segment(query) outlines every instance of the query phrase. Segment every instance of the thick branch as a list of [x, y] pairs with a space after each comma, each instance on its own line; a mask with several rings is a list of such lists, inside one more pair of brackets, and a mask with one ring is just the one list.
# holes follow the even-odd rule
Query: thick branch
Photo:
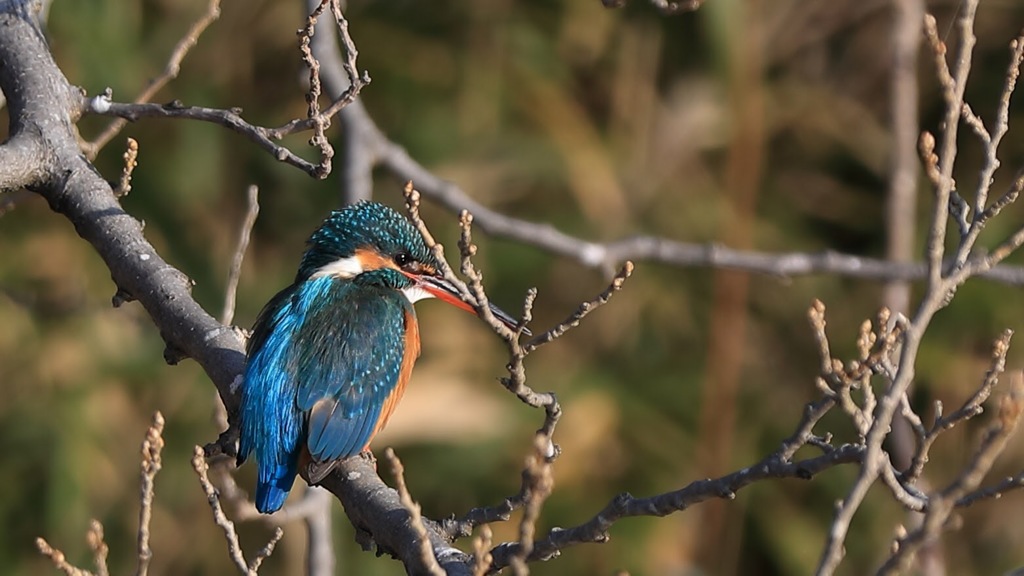
[[[146, 309], [168, 346], [167, 357], [173, 362], [188, 356], [196, 360], [214, 382], [232, 420], [237, 413], [240, 393], [233, 384], [245, 363], [242, 339], [237, 332], [220, 324], [196, 303], [190, 295], [191, 281], [181, 272], [163, 260], [143, 235], [141, 224], [121, 208], [109, 184], [81, 154], [72, 129], [83, 104], [79, 91], [71, 86], [53, 61], [49, 49], [24, 4], [0, 4], [0, 87], [11, 105], [11, 139], [0, 147], [0, 158], [9, 153], [13, 141], [47, 151], [29, 158], [34, 163], [22, 173], [34, 175], [13, 184], [29, 186], [47, 199], [51, 207], [71, 221], [79, 235], [94, 247], [109, 269], [116, 288], [115, 304], [136, 300]], [[395, 492], [386, 486], [366, 462], [353, 458], [324, 483], [342, 501], [356, 525], [374, 537], [382, 549], [402, 557], [411, 573], [418, 573], [414, 562], [404, 556], [419, 550], [405, 541], [407, 515]], [[436, 525], [430, 524], [430, 537], [440, 564], [454, 574], [470, 574], [471, 557], [447, 546]], [[229, 435], [218, 445], [223, 451], [233, 451]]]
[[[339, 497], [345, 509], [346, 514], [357, 530], [357, 539], [366, 551], [376, 546], [380, 552], [389, 554], [402, 562], [410, 574], [433, 574], [423, 559], [416, 527], [409, 512], [402, 503], [398, 493], [386, 485], [377, 474], [374, 464], [366, 459], [357, 457], [342, 461], [331, 475], [325, 478], [321, 485]], [[431, 547], [439, 565], [449, 575], [468, 575], [472, 573], [473, 557], [451, 546], [440, 534], [440, 528], [433, 522], [425, 520]]]
[[232, 409], [238, 401], [229, 391], [230, 382], [241, 370], [244, 361], [240, 339], [209, 316], [190, 296], [190, 280], [166, 263], [144, 237], [139, 222], [122, 210], [109, 185], [80, 154], [72, 126], [81, 113], [79, 91], [69, 84], [54, 62], [44, 39], [29, 15], [14, 4], [5, 4], [0, 15], [0, 85], [10, 104], [12, 138], [0, 150], [6, 150], [12, 142], [32, 142], [35, 147], [46, 152], [37, 156], [31, 172], [37, 176], [24, 183], [45, 197], [54, 210], [63, 214], [71, 221], [80, 235], [94, 246], [109, 268], [122, 300], [136, 297], [153, 319], [176, 357], [181, 353], [195, 358], [211, 376]]

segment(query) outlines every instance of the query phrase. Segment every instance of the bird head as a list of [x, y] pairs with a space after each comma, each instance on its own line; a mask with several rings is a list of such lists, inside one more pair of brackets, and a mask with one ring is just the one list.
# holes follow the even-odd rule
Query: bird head
[[[422, 237], [407, 219], [391, 208], [379, 203], [363, 201], [333, 212], [308, 240], [295, 283], [326, 276], [355, 281], [371, 277], [383, 280], [383, 284], [401, 291], [411, 302], [433, 297], [474, 313], [474, 309], [462, 299], [455, 287], [443, 278], [437, 259], [426, 246]], [[510, 328], [515, 328], [518, 322], [508, 314], [491, 304], [491, 313]]]

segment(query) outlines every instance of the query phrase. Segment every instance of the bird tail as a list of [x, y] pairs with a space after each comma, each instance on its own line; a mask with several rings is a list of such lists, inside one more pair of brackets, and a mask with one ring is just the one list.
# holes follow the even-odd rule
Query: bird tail
[[255, 504], [258, 511], [267, 514], [275, 512], [281, 508], [287, 498], [293, 484], [297, 471], [296, 462], [290, 460], [287, 464], [275, 465], [271, 464], [265, 467], [261, 463], [256, 491]]

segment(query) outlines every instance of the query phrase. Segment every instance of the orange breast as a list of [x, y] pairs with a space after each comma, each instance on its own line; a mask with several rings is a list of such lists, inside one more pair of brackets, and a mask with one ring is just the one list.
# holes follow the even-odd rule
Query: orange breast
[[367, 443], [363, 450], [366, 450], [375, 435], [383, 429], [403, 395], [411, 375], [414, 364], [420, 353], [420, 339], [417, 320], [413, 312], [405, 311], [405, 340], [404, 353], [397, 382], [394, 388], [385, 400], [377, 423]]

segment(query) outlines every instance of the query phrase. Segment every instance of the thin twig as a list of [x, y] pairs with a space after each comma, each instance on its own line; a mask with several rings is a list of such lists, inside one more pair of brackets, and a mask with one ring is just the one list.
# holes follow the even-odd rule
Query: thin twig
[[[324, 128], [330, 125], [330, 119], [356, 100], [359, 93], [371, 80], [367, 72], [359, 73], [357, 66], [358, 51], [350, 34], [347, 20], [343, 14], [338, 0], [308, 0], [312, 15], [317, 15], [308, 32], [308, 47], [301, 48], [304, 59], [311, 58], [311, 62], [315, 62], [317, 89], [316, 96], [320, 94], [320, 82], [322, 71], [325, 66], [330, 66], [331, 70], [322, 74], [334, 80], [343, 76], [347, 79], [347, 88], [341, 89], [336, 85], [340, 82], [334, 82], [338, 95], [327, 108], [303, 119], [292, 120], [284, 125], [269, 131], [271, 139], [279, 139], [300, 131], [315, 129], [318, 123], [324, 123]], [[319, 34], [314, 25], [322, 13], [327, 2], [330, 3], [341, 45], [344, 49], [344, 58], [338, 58], [336, 54], [316, 54]], [[337, 42], [324, 42], [324, 47], [337, 49]], [[304, 28], [300, 33], [300, 42], [305, 42], [304, 38], [308, 31]], [[312, 97], [313, 78], [311, 77], [311, 90], [307, 95]], [[309, 61], [305, 61], [312, 71], [314, 67]]]
[[55, 567], [67, 576], [95, 576], [91, 572], [76, 567], [70, 564], [63, 553], [59, 550], [54, 548], [44, 539], [40, 537], [36, 539], [36, 545], [40, 552], [51, 560]]
[[135, 104], [113, 102], [108, 95], [101, 95], [87, 100], [84, 105], [86, 112], [103, 115], [116, 116], [131, 121], [135, 121], [144, 118], [181, 118], [213, 123], [229, 129], [245, 137], [269, 153], [277, 160], [296, 167], [316, 178], [325, 178], [327, 174], [321, 165], [304, 160], [288, 149], [275, 143], [272, 138], [274, 133], [269, 129], [251, 124], [242, 118], [239, 109], [221, 109], [193, 106], [186, 106], [177, 101], [166, 104], [141, 103]]
[[529, 488], [530, 481], [530, 473], [529, 468], [524, 468], [521, 472], [521, 482], [519, 491], [514, 495], [506, 498], [497, 505], [485, 506], [474, 508], [458, 519], [445, 519], [441, 522], [443, 529], [449, 540], [453, 540], [470, 535], [476, 527], [496, 522], [509, 520], [513, 512], [519, 509], [524, 505]]
[[[777, 451], [751, 466], [718, 478], [696, 481], [679, 490], [645, 498], [637, 498], [627, 493], [620, 494], [589, 520], [572, 528], [551, 530], [542, 538], [534, 542], [528, 561], [540, 561], [549, 559], [568, 547], [583, 543], [602, 543], [608, 541], [610, 528], [620, 519], [635, 516], [663, 516], [684, 510], [696, 504], [712, 498], [733, 499], [737, 491], [753, 483], [770, 478], [793, 478], [808, 479], [823, 471], [839, 465], [859, 462], [864, 454], [863, 447], [851, 444], [845, 444], [824, 455], [793, 462], [785, 461]], [[492, 550], [493, 560], [491, 574], [509, 565], [518, 553], [520, 543], [502, 543]]]
[[[222, 529], [227, 542], [229, 555], [239, 572], [248, 575], [251, 571], [249, 566], [246, 562], [239, 543], [238, 537], [233, 524], [225, 515], [221, 506], [217, 490], [209, 480], [208, 473], [209, 468], [202, 447], [196, 446], [191, 463], [199, 479], [200, 484], [213, 513], [215, 523]], [[275, 532], [275, 543], [278, 538]]]
[[934, 314], [948, 303], [958, 285], [966, 276], [958, 277], [961, 259], [973, 246], [975, 236], [962, 236], [954, 260], [954, 270], [948, 274], [944, 267], [946, 229], [951, 207], [963, 202], [955, 190], [952, 174], [956, 151], [956, 134], [964, 102], [963, 97], [970, 69], [972, 49], [974, 45], [973, 25], [978, 1], [966, 0], [962, 15], [958, 21], [961, 39], [954, 72], [949, 72], [945, 58], [945, 47], [938, 39], [933, 16], [926, 17], [926, 35], [935, 55], [940, 82], [946, 102], [946, 116], [943, 128], [941, 149], [936, 163], [933, 144], [923, 135], [921, 148], [925, 155], [926, 171], [935, 185], [935, 198], [926, 246], [926, 259], [928, 266], [928, 279], [924, 296], [908, 328], [904, 330], [894, 378], [871, 414], [870, 428], [864, 440], [865, 453], [858, 476], [845, 498], [837, 504], [836, 510], [816, 572], [820, 576], [828, 576], [835, 572], [844, 554], [844, 544], [853, 518], [873, 484], [890, 464], [883, 448], [883, 443], [891, 430], [893, 418], [913, 380], [917, 353], [926, 330]]
[[963, 496], [956, 503], [956, 507], [960, 508], [969, 507], [980, 501], [992, 499], [999, 499], [1006, 493], [1024, 488], [1024, 472], [1005, 478], [999, 482], [987, 488], [978, 489]]
[[119, 198], [126, 196], [131, 190], [131, 180], [134, 169], [137, 167], [138, 147], [138, 142], [134, 139], [129, 137], [127, 140], [126, 150], [123, 155], [124, 167], [117, 187], [114, 191], [114, 195]]
[[996, 117], [991, 136], [987, 141], [983, 140], [986, 156], [984, 167], [979, 177], [975, 205], [975, 213], [979, 215], [978, 222], [980, 224], [998, 213], [999, 209], [995, 209], [992, 213], [988, 212], [986, 205], [992, 178], [1001, 164], [996, 155], [1001, 141], [1009, 127], [1009, 111], [1010, 101], [1016, 87], [1021, 65], [1024, 60], [1024, 34], [1017, 37], [1010, 45], [1011, 56], [1004, 79], [1004, 85], [997, 109]]
[[534, 439], [533, 452], [527, 459], [526, 464], [529, 481], [527, 487], [524, 512], [519, 527], [519, 547], [516, 553], [511, 559], [511, 565], [516, 576], [527, 576], [529, 572], [527, 560], [532, 552], [537, 523], [544, 503], [553, 490], [552, 464], [548, 459], [548, 447], [551, 439], [541, 434], [537, 434]]
[[633, 262], [626, 261], [618, 273], [614, 276], [606, 289], [600, 294], [591, 300], [580, 304], [576, 311], [563, 321], [551, 329], [529, 341], [523, 348], [524, 354], [529, 354], [541, 346], [549, 343], [560, 337], [569, 330], [578, 326], [583, 318], [597, 308], [607, 303], [613, 295], [621, 289], [626, 281], [632, 274], [634, 270]]
[[481, 526], [479, 535], [473, 539], [474, 559], [473, 576], [485, 576], [490, 568], [493, 559], [489, 550], [492, 544], [493, 533], [488, 525]]
[[225, 291], [225, 298], [220, 321], [224, 325], [230, 325], [234, 318], [237, 289], [241, 273], [242, 264], [250, 241], [251, 233], [259, 213], [258, 190], [257, 185], [249, 185], [247, 197], [247, 210], [239, 231], [238, 241], [232, 259]]
[[[706, 0], [649, 0], [654, 7], [663, 14], [670, 15], [686, 12], [696, 11], [703, 5]], [[628, 0], [601, 0], [602, 4], [608, 8], [618, 8], [624, 6]]]
[[410, 523], [417, 537], [423, 567], [431, 574], [437, 576], [443, 576], [444, 572], [439, 565], [432, 549], [430, 539], [422, 517], [420, 505], [413, 500], [406, 485], [404, 475], [404, 467], [392, 448], [388, 447], [383, 454], [390, 464], [396, 484], [396, 488], [403, 506], [410, 515]]
[[87, 542], [94, 555], [94, 562], [96, 566], [96, 576], [109, 576], [109, 571], [107, 561], [109, 549], [104, 539], [104, 532], [102, 524], [97, 520], [93, 519], [90, 523], [90, 527], [87, 533]]
[[147, 432], [141, 448], [142, 457], [141, 472], [141, 503], [139, 515], [138, 544], [138, 566], [136, 574], [140, 576], [146, 576], [152, 557], [152, 551], [150, 547], [150, 523], [152, 515], [152, 506], [154, 495], [154, 485], [155, 477], [162, 467], [161, 454], [164, 443], [162, 436], [164, 425], [164, 420], [161, 412], [156, 412], [153, 417], [153, 422]]
[[879, 575], [901, 574], [908, 569], [916, 554], [923, 546], [938, 539], [949, 523], [952, 512], [962, 498], [976, 489], [1002, 452], [1017, 426], [1024, 407], [1024, 376], [1018, 371], [1013, 374], [1010, 392], [1001, 399], [996, 420], [989, 426], [978, 448], [973, 454], [971, 461], [957, 478], [946, 488], [929, 499], [929, 505], [921, 526], [896, 542], [895, 550], [878, 571]]
[[[525, 344], [520, 343], [519, 334], [528, 333], [526, 326], [531, 319], [536, 290], [531, 288], [525, 299], [522, 318], [515, 329], [510, 329], [492, 314], [483, 284], [483, 276], [473, 263], [477, 248], [472, 239], [473, 216], [465, 210], [460, 215], [460, 271], [467, 281], [456, 275], [445, 259], [443, 246], [436, 241], [419, 214], [420, 194], [409, 181], [404, 187], [408, 216], [438, 260], [440, 271], [450, 283], [456, 287], [462, 297], [506, 344], [510, 359], [506, 367], [510, 376], [500, 379], [504, 387], [526, 404], [545, 411], [545, 418], [537, 433], [545, 442], [541, 453], [547, 464], [559, 456], [560, 450], [553, 440], [554, 431], [562, 411], [554, 393], [538, 393], [526, 384], [524, 361], [526, 356], [544, 344], [550, 343], [577, 326], [584, 317], [598, 307], [608, 302], [612, 295], [620, 289], [633, 270], [632, 263], [627, 262], [603, 292], [592, 300], [584, 303], [565, 321]], [[519, 493], [494, 506], [475, 508], [460, 519], [443, 522], [444, 531], [452, 538], [469, 535], [478, 524], [507, 519], [512, 512], [527, 503], [534, 477], [529, 466], [523, 473], [523, 482]]]
[[338, 0], [321, 0], [319, 6], [308, 16], [306, 26], [298, 31], [300, 42], [300, 50], [303, 61], [309, 70], [309, 90], [306, 98], [308, 107], [307, 118], [311, 121], [314, 134], [310, 140], [310, 144], [318, 148], [321, 154], [321, 159], [319, 167], [324, 173], [331, 173], [331, 161], [334, 155], [334, 150], [325, 134], [325, 130], [330, 124], [329, 118], [321, 115], [319, 103], [321, 88], [319, 73], [320, 64], [310, 50], [310, 43], [315, 31], [317, 21], [329, 4], [336, 4]]
[[[161, 89], [178, 76], [181, 63], [190, 50], [195, 46], [200, 36], [220, 15], [220, 0], [210, 0], [206, 12], [195, 21], [185, 35], [174, 48], [162, 74], [150, 81], [149, 85], [135, 98], [134, 103], [139, 104], [149, 102]], [[82, 144], [82, 149], [88, 159], [93, 160], [102, 148], [106, 146], [127, 124], [127, 119], [121, 118], [113, 122], [98, 136], [91, 142]]]
[[110, 570], [106, 565], [106, 559], [109, 555], [111, 550], [103, 539], [103, 525], [97, 520], [93, 520], [89, 525], [89, 530], [85, 535], [86, 541], [92, 551], [92, 557], [93, 561], [96, 565], [96, 576], [109, 576]]
[[261, 566], [263, 561], [271, 555], [284, 534], [282, 527], [277, 527], [268, 543], [258, 552], [252, 561], [248, 564], [248, 572], [251, 574], [256, 574]]
[[976, 416], [983, 412], [982, 404], [987, 400], [1005, 368], [1006, 356], [1009, 350], [1010, 340], [1013, 334], [1013, 330], [1005, 330], [1001, 336], [997, 339], [993, 347], [992, 357], [989, 369], [983, 382], [959, 409], [947, 415], [937, 414], [931, 427], [924, 434], [912, 459], [911, 466], [905, 474], [904, 481], [912, 483], [919, 478], [928, 459], [928, 454], [931, 447], [940, 434], [960, 423]]

